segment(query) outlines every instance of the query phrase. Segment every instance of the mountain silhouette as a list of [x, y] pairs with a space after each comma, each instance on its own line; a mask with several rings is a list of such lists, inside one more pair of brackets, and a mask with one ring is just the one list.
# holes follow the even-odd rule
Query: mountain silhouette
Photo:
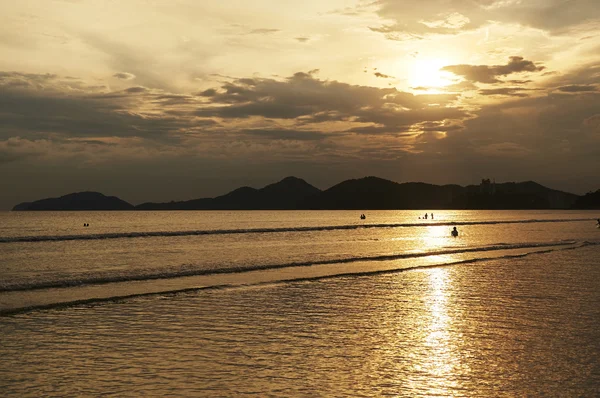
[[135, 210], [134, 206], [114, 196], [106, 196], [97, 192], [79, 192], [62, 196], [58, 198], [52, 198], [44, 199], [32, 202], [26, 202], [16, 205], [12, 210], [19, 211], [32, 211], [77, 210]]
[[493, 184], [481, 184], [477, 186], [468, 186], [466, 195], [462, 199], [464, 208], [469, 209], [567, 209], [572, 208], [579, 196], [573, 194], [551, 189], [532, 181], [526, 181], [517, 183], [513, 182]]
[[224, 195], [213, 198], [206, 198], [180, 202], [158, 203], [144, 203], [135, 207], [140, 210], [274, 210], [301, 209], [308, 198], [318, 195], [322, 191], [317, 188], [309, 184], [302, 179], [294, 177], [287, 177], [282, 180], [259, 189], [248, 187], [241, 187]]
[[583, 196], [579, 197], [575, 203], [574, 207], [578, 209], [600, 209], [600, 189], [594, 192], [589, 192]]
[[349, 210], [420, 209], [428, 210], [445, 209], [568, 209], [573, 207], [598, 205], [599, 192], [589, 194], [584, 197], [548, 188], [532, 181], [499, 183], [482, 180], [481, 184], [464, 187], [457, 185], [436, 185], [419, 182], [398, 183], [372, 176], [366, 178], [346, 180], [323, 191], [296, 177], [289, 177], [259, 189], [248, 187], [241, 187], [221, 196], [183, 201], [175, 201], [160, 203], [149, 202], [134, 206], [115, 197], [108, 197], [96, 192], [82, 192], [55, 198], [23, 203], [16, 206], [12, 210], [228, 210], [260, 210], [343, 209]]
[[459, 196], [463, 188], [457, 185], [451, 185], [439, 186], [430, 184], [413, 182], [400, 184], [395, 182], [371, 176], [360, 179], [355, 179], [344, 181], [322, 192], [319, 196], [314, 198], [308, 203], [308, 207], [314, 209], [422, 209], [453, 208], [453, 197]]

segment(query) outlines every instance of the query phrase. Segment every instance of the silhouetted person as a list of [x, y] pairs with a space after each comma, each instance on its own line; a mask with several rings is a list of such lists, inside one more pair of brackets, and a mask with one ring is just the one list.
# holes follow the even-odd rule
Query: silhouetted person
[[434, 215], [435, 214], [431, 213], [431, 219], [434, 219]]
[[600, 219], [597, 219], [597, 227], [600, 227]]
[[453, 227], [453, 231], [452, 229], [451, 233], [453, 237], [457, 237], [458, 236], [458, 232], [456, 227]]
[[424, 219], [427, 219], [428, 218], [428, 214], [426, 213], [425, 212]]

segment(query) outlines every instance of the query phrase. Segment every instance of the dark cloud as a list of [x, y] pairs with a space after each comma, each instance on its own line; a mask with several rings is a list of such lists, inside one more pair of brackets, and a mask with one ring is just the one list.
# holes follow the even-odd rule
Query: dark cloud
[[171, 94], [167, 94], [163, 95], [159, 94], [152, 97], [149, 100], [150, 103], [157, 104], [161, 106], [175, 106], [192, 105], [197, 103], [196, 98], [190, 95]]
[[372, 125], [364, 126], [351, 128], [346, 131], [347, 133], [351, 133], [363, 135], [392, 135], [396, 137], [401, 136], [408, 137], [412, 137], [416, 133], [410, 130], [410, 125], [400, 126], [401, 125], [394, 126]]
[[528, 95], [524, 93], [522, 88], [508, 87], [505, 88], [489, 89], [483, 89], [479, 90], [479, 94], [487, 96], [493, 96], [497, 95], [501, 96], [524, 97]]
[[139, 86], [133, 86], [135, 87], [131, 87], [124, 90], [125, 92], [133, 94], [142, 93], [143, 93], [149, 90], [145, 87]]
[[447, 132], [460, 130], [464, 128], [463, 124], [458, 123], [454, 123], [432, 122], [426, 122], [419, 125], [418, 127], [421, 131], [430, 132]]
[[557, 73], [547, 81], [547, 87], [552, 88], [568, 86], [574, 86], [589, 87], [593, 85], [597, 86], [600, 85], [600, 63], [597, 62], [584, 65], [568, 73], [561, 74]]
[[120, 73], [116, 73], [112, 76], [118, 79], [127, 80], [131, 80], [135, 78], [136, 76], [133, 74], [125, 72], [118, 72]]
[[265, 138], [272, 140], [303, 141], [324, 140], [328, 135], [320, 132], [305, 130], [283, 129], [265, 129], [257, 128], [255, 129], [246, 129], [240, 130], [240, 134], [242, 134], [254, 137]]
[[[148, 144], [153, 141], [170, 146], [189, 145], [189, 140], [207, 140], [213, 145], [223, 140], [222, 135], [224, 131], [243, 140], [257, 139], [281, 141], [319, 141], [334, 140], [346, 134], [389, 134], [397, 136], [410, 131], [412, 125], [428, 122], [441, 124], [463, 118], [468, 114], [453, 103], [458, 99], [458, 94], [439, 94], [415, 95], [390, 88], [385, 89], [317, 79], [318, 68], [306, 72], [299, 72], [286, 79], [240, 78], [223, 83], [220, 87], [202, 91], [198, 95], [176, 94], [137, 85], [121, 91], [96, 93], [91, 87], [86, 94], [86, 86], [76, 79], [68, 79], [81, 87], [78, 95], [62, 85], [62, 79], [51, 75], [28, 75], [3, 73], [0, 88], [0, 107], [3, 111], [0, 140], [18, 136], [28, 140], [48, 139], [52, 142], [77, 140], [78, 145], [110, 145], [113, 141], [106, 137], [137, 139]], [[239, 124], [245, 120], [252, 124], [262, 120], [259, 127]], [[334, 123], [324, 132], [320, 124]], [[24, 85], [12, 86], [15, 80], [23, 81]]]
[[42, 155], [44, 152], [45, 141], [38, 141], [43, 145], [37, 145], [27, 140], [17, 137], [11, 137], [3, 141], [0, 140], [0, 165], [7, 163], [25, 160], [28, 158]]
[[389, 79], [393, 79], [395, 77], [388, 75], [379, 72], [375, 72], [374, 75], [379, 78]]
[[[299, 72], [287, 78], [229, 78], [221, 76], [219, 86], [191, 95], [150, 88], [134, 93], [96, 88], [79, 80], [50, 75], [33, 75], [0, 72], [0, 166], [13, 187], [21, 178], [37, 186], [77, 180], [89, 185], [85, 188], [102, 189], [106, 176], [111, 174], [112, 193], [121, 196], [123, 191], [144, 200], [155, 200], [157, 193], [149, 187], [172, 185], [174, 190], [163, 200], [199, 198], [203, 193], [187, 190], [191, 181], [217, 176], [225, 181], [238, 178], [231, 188], [248, 183], [245, 176], [260, 172], [265, 184], [290, 174], [297, 174], [311, 182], [335, 183], [345, 178], [355, 177], [356, 170], [400, 181], [406, 179], [445, 183], [451, 182], [470, 183], [484, 177], [494, 177], [498, 180], [533, 179], [559, 189], [573, 189], [587, 181], [593, 181], [600, 164], [600, 92], [582, 89], [600, 85], [600, 66], [592, 64], [537, 83], [534, 97], [515, 96], [531, 92], [520, 85], [482, 91], [478, 94], [511, 96], [510, 101], [489, 98], [469, 108], [460, 106], [461, 100], [474, 101], [457, 93], [415, 95], [392, 88], [370, 87], [317, 78], [317, 71]], [[532, 68], [526, 61], [487, 67], [499, 74]], [[468, 80], [443, 89], [478, 89]], [[81, 187], [71, 182], [61, 195]], [[50, 195], [38, 189], [31, 199]], [[557, 89], [576, 85], [577, 89], [564, 91]], [[126, 190], [136, 184], [136, 193]], [[52, 167], [53, 173], [40, 173]]]
[[[35, 138], [62, 137], [66, 138], [83, 137], [140, 137], [151, 140], [160, 140], [164, 142], [175, 142], [173, 133], [185, 128], [195, 129], [192, 118], [175, 117], [162, 112], [171, 102], [178, 106], [193, 97], [149, 93], [145, 88], [135, 87], [128, 89], [126, 93], [116, 93], [96, 94], [94, 86], [90, 86], [89, 92], [85, 93], [85, 87], [80, 85], [80, 92], [75, 92], [69, 87], [65, 87], [60, 79], [43, 75], [32, 75], [28, 77], [21, 75], [29, 83], [18, 88], [0, 81], [0, 102], [1, 116], [0, 139], [18, 136], [25, 138]], [[148, 107], [156, 102], [160, 111], [156, 112]], [[131, 100], [144, 102], [143, 111], [138, 109], [139, 103]], [[44, 86], [36, 83], [40, 81], [45, 81]], [[134, 92], [136, 96], [127, 95]]]
[[520, 85], [525, 85], [534, 81], [530, 80], [509, 80], [505, 83]]
[[[595, 92], [582, 95], [560, 94], [550, 94], [526, 98], [519, 98], [511, 101], [483, 107], [475, 117], [465, 122], [465, 129], [446, 140], [444, 150], [455, 151], [463, 156], [476, 157], [480, 154], [491, 155], [491, 148], [513, 148], [515, 156], [527, 155], [523, 160], [524, 164], [545, 164], [548, 170], [539, 170], [548, 176], [555, 172], [591, 176], [591, 170], [597, 170], [600, 165], [600, 158], [595, 157], [600, 147], [600, 135], [592, 129], [600, 108], [600, 93]], [[597, 165], [589, 169], [592, 164]]]
[[590, 92], [597, 91], [597, 87], [593, 85], [566, 85], [568, 86], [564, 86], [558, 87], [558, 90], [565, 92], [577, 93], [578, 92]]
[[209, 89], [207, 89], [197, 94], [200, 96], [208, 97], [212, 97], [216, 95], [217, 94], [217, 90], [213, 88]]
[[473, 82], [490, 83], [498, 83], [502, 81], [498, 79], [498, 76], [506, 76], [510, 74], [524, 72], [537, 72], [542, 71], [545, 67], [536, 65], [531, 61], [526, 60], [522, 57], [518, 56], [511, 56], [508, 63], [505, 65], [452, 65], [443, 67], [441, 70], [450, 72], [463, 77], [467, 80]]
[[299, 72], [285, 80], [265, 79], [238, 79], [224, 84], [210, 96], [210, 106], [203, 106], [195, 111], [196, 115], [204, 117], [217, 117], [227, 119], [244, 119], [252, 117], [262, 117], [272, 119], [295, 119], [303, 124], [327, 121], [340, 121], [356, 123], [375, 123], [390, 126], [399, 126], [426, 121], [439, 121], [448, 118], [460, 118], [465, 116], [465, 112], [452, 104], [458, 98], [458, 94], [439, 94], [415, 95], [390, 88], [383, 89], [373, 87], [352, 85], [335, 81], [323, 81], [314, 77], [316, 70], [309, 73]]

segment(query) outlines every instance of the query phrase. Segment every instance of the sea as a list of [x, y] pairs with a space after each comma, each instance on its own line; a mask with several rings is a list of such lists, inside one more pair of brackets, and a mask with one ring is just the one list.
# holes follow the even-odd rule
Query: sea
[[[425, 211], [361, 211], [230, 211], [0, 212], [0, 392], [3, 397], [163, 397], [168, 396], [201, 397], [502, 397], [529, 396], [600, 397], [600, 230], [596, 225], [599, 211], [465, 211], [441, 210]], [[459, 236], [450, 235], [455, 226]]]

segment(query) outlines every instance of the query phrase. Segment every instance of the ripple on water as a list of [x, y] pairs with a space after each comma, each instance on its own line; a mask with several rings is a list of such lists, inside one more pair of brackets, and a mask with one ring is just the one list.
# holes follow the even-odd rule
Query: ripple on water
[[598, 257], [598, 246], [536, 255], [528, 257], [378, 275], [335, 278], [140, 298], [118, 302], [27, 313], [1, 319], [0, 386], [5, 395], [23, 396], [58, 395], [65, 396], [98, 394], [160, 396], [171, 394], [183, 396], [249, 394], [283, 396], [377, 396], [387, 394], [406, 396], [596, 396], [600, 385], [600, 268], [588, 259]]

